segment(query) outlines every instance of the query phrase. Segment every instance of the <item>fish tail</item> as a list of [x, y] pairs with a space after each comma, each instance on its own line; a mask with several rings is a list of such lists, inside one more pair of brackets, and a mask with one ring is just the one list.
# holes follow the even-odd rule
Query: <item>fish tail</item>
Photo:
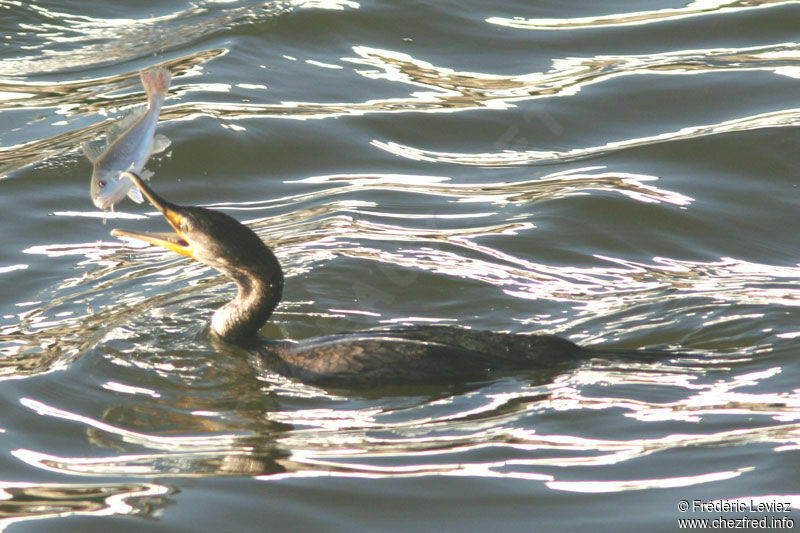
[[169, 70], [163, 67], [157, 67], [151, 69], [145, 70], [140, 73], [141, 82], [148, 96], [148, 99], [152, 101], [153, 99], [158, 97], [162, 100], [166, 97], [171, 81], [171, 74]]

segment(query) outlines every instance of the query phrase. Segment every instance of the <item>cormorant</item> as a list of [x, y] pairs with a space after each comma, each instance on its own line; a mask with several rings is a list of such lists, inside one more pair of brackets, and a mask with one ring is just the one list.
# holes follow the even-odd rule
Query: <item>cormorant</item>
[[269, 318], [281, 299], [284, 280], [281, 267], [275, 255], [251, 229], [226, 214], [206, 208], [176, 205], [162, 198], [134, 173], [126, 171], [120, 179], [130, 178], [174, 229], [174, 233], [142, 233], [118, 229], [111, 230], [112, 235], [130, 237], [163, 247], [199, 261], [219, 271], [235, 283], [239, 291], [233, 299], [215, 311], [211, 320], [211, 331], [220, 338], [254, 352], [268, 368], [283, 375], [308, 383], [337, 386], [361, 386], [479, 380], [497, 371], [548, 368], [564, 362], [599, 356], [651, 359], [664, 353], [617, 350], [606, 351], [583, 348], [568, 340], [552, 335], [515, 334], [473, 330], [450, 326], [413, 326], [379, 329], [312, 338], [297, 342], [269, 340], [258, 336], [258, 330]]

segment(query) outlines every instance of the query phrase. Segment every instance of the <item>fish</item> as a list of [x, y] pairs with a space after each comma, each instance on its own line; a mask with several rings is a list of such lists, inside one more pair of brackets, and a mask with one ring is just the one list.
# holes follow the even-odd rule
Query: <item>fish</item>
[[111, 209], [127, 195], [135, 202], [142, 203], [143, 199], [139, 190], [130, 179], [120, 175], [126, 171], [143, 174], [149, 179], [153, 172], [143, 170], [144, 165], [152, 154], [162, 152], [169, 147], [170, 141], [165, 135], [155, 133], [161, 108], [166, 98], [171, 80], [171, 72], [163, 66], [140, 71], [140, 79], [148, 98], [148, 102], [130, 111], [112, 125], [106, 133], [105, 142], [101, 140], [83, 143], [82, 148], [85, 155], [93, 165], [90, 187], [90, 196], [95, 206], [100, 209]]

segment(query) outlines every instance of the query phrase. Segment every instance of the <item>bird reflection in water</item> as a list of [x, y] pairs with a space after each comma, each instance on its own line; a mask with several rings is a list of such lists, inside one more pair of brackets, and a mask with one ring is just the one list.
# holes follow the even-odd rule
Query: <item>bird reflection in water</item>
[[15, 522], [20, 522], [70, 516], [98, 516], [121, 515], [151, 519], [158, 517], [164, 508], [172, 502], [169, 496], [177, 492], [173, 487], [154, 483], [71, 484], [43, 483], [1, 483], [0, 488], [0, 530]]

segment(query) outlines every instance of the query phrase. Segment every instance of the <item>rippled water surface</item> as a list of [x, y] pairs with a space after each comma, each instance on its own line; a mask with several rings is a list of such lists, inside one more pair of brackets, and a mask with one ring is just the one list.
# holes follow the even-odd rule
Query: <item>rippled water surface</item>
[[[9, 531], [530, 531], [665, 531], [678, 529], [680, 518], [794, 517], [800, 529], [800, 362], [800, 253], [798, 168], [800, 164], [800, 2], [774, 0], [591, 2], [399, 2], [377, 1], [24, 2], [0, 0], [0, 397], [0, 524]], [[91, 166], [79, 149], [145, 98], [137, 72], [164, 64], [175, 76], [157, 130], [173, 140], [169, 152], [150, 160], [154, 188], [174, 202], [215, 207], [247, 223], [275, 250], [287, 275], [283, 301], [262, 334], [287, 340], [393, 324], [438, 324], [523, 333], [556, 333], [583, 344], [624, 349], [656, 347], [682, 354], [654, 362], [590, 360], [575, 366], [509, 374], [486, 382], [349, 390], [317, 389], [256, 368], [244, 353], [209, 337], [207, 318], [232, 295], [232, 286], [215, 271], [166, 251], [110, 237], [111, 228], [166, 231], [166, 223], [151, 208], [125, 200], [107, 215], [93, 209], [88, 189]], [[782, 512], [680, 512], [681, 500], [789, 502]]]

